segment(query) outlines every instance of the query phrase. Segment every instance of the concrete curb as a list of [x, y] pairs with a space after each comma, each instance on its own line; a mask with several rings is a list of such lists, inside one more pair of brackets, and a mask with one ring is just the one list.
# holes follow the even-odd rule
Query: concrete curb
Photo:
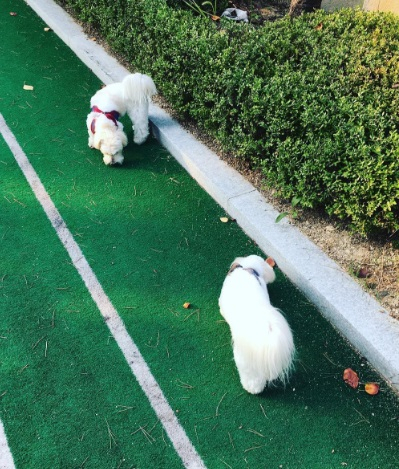
[[[330, 321], [369, 361], [398, 392], [399, 390], [399, 323], [391, 318], [387, 312], [334, 262], [286, 220], [274, 223], [278, 213], [252, 185], [205, 146], [199, 142], [159, 107], [150, 105], [150, 120], [154, 134], [162, 144], [189, 173], [264, 251], [275, 259], [281, 269], [288, 277]], [[103, 50], [101, 46], [87, 39], [82, 30], [64, 10], [50, 0], [26, 0], [28, 4], [47, 24], [105, 84], [120, 80], [129, 72]]]

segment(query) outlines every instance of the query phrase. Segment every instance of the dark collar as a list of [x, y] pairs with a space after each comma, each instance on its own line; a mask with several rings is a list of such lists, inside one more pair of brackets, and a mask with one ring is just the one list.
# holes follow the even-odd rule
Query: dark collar
[[238, 268], [240, 268], [248, 272], [252, 275], [255, 276], [259, 283], [260, 283], [260, 276], [258, 272], [255, 269], [251, 268], [244, 268], [239, 264], [237, 263], [233, 263], [228, 273], [229, 274], [230, 274], [235, 270]]

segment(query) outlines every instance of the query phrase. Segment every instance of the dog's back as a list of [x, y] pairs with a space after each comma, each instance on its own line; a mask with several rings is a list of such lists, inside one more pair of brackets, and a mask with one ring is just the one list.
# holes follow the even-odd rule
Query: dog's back
[[123, 94], [123, 89], [121, 83], [112, 83], [99, 90], [95, 93], [91, 99], [90, 103], [91, 107], [97, 106], [105, 112], [113, 111], [117, 111], [122, 116], [125, 114], [127, 109]]

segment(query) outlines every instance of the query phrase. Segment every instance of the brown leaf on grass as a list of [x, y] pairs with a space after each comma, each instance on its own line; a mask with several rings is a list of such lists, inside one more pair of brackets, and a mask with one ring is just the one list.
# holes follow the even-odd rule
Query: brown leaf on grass
[[349, 368], [345, 369], [343, 374], [343, 378], [346, 383], [353, 388], [357, 388], [359, 384], [359, 378], [356, 372], [351, 369], [352, 368]]
[[322, 22], [318, 24], [315, 28], [317, 30], [322, 30], [323, 28], [323, 23]]
[[273, 258], [269, 257], [264, 261], [267, 263], [273, 268], [274, 268], [276, 264]]
[[188, 309], [190, 308], [191, 304], [189, 302], [185, 302], [183, 305], [183, 308]]
[[365, 385], [365, 389], [366, 393], [371, 394], [369, 395], [374, 395], [378, 394], [379, 390], [379, 386], [378, 384], [373, 382], [374, 383], [366, 383]]

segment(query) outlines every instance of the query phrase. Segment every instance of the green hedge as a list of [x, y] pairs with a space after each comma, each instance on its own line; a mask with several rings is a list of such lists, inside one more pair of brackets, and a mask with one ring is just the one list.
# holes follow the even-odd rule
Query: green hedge
[[330, 215], [349, 221], [354, 230], [362, 234], [381, 232], [392, 233], [399, 228], [399, 18], [389, 14], [368, 13], [347, 9], [331, 14], [320, 11], [293, 19], [287, 18], [257, 28], [224, 20], [218, 26], [188, 10], [170, 7], [165, 0], [115, 0], [110, 10], [108, 0], [65, 0], [64, 4], [74, 9], [81, 19], [96, 27], [115, 50], [125, 55], [134, 68], [151, 75], [160, 91], [181, 115], [195, 120], [228, 150], [255, 163], [264, 173], [264, 183], [277, 189], [283, 198], [300, 198], [302, 207], [322, 208]]

